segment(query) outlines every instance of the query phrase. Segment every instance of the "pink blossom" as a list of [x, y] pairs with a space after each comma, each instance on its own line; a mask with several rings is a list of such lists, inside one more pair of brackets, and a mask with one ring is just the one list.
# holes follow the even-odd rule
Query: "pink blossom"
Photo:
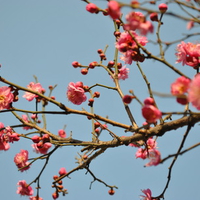
[[183, 76], [182, 76], [178, 78], [177, 78], [175, 82], [171, 84], [171, 91], [172, 95], [176, 96], [181, 95], [187, 92], [189, 87], [190, 81], [189, 79]]
[[10, 107], [10, 104], [13, 102], [14, 98], [14, 96], [11, 92], [11, 88], [6, 86], [2, 86], [4, 87], [0, 87], [0, 110], [7, 109], [11, 108]]
[[153, 138], [149, 138], [146, 143], [147, 143], [148, 149], [152, 149], [157, 148], [157, 143]]
[[147, 150], [146, 149], [138, 148], [138, 149], [135, 155], [137, 159], [138, 158], [145, 159], [147, 158]]
[[99, 10], [97, 6], [93, 3], [90, 3], [86, 5], [86, 10], [91, 13], [97, 13]]
[[43, 200], [43, 198], [37, 196], [33, 197], [34, 196], [30, 197], [29, 196], [29, 200]]
[[33, 191], [32, 187], [27, 184], [25, 180], [22, 180], [18, 182], [17, 185], [19, 185], [18, 189], [17, 190], [17, 194], [19, 194], [24, 196], [27, 195], [25, 196], [29, 196], [33, 195]]
[[158, 6], [161, 13], [165, 13], [167, 11], [168, 7], [165, 3], [162, 3]]
[[32, 146], [34, 149], [36, 153], [46, 154], [48, 151], [50, 147], [51, 149], [52, 144], [48, 142], [45, 143], [40, 146], [39, 147], [39, 143], [36, 144], [32, 144]]
[[21, 150], [20, 153], [16, 154], [14, 158], [14, 161], [16, 165], [18, 168], [23, 168], [19, 170], [22, 172], [25, 170], [27, 170], [31, 167], [30, 166], [26, 166], [30, 163], [26, 161], [28, 161], [28, 151], [26, 150]]
[[142, 195], [139, 197], [142, 197], [142, 200], [155, 200], [151, 198], [153, 197], [151, 196], [152, 194], [150, 189], [145, 189], [147, 190], [142, 190], [142, 191], [145, 195], [146, 196]]
[[189, 21], [187, 24], [186, 28], [189, 30], [193, 28], [194, 26], [194, 21]]
[[147, 122], [151, 123], [155, 123], [156, 121], [162, 117], [162, 115], [161, 111], [156, 108], [155, 106], [151, 105], [144, 105], [142, 109], [142, 114], [144, 118], [145, 118]]
[[154, 28], [151, 22], [145, 20], [145, 16], [140, 12], [131, 12], [126, 16], [127, 24], [124, 25], [124, 29], [127, 30], [131, 30], [135, 31], [137, 29], [141, 35], [147, 35], [148, 32], [153, 33]]
[[[131, 64], [133, 60], [136, 61], [141, 61], [141, 55], [139, 51], [139, 49], [137, 45], [130, 34], [128, 32], [125, 32], [121, 33], [119, 38], [118, 38], [116, 43], [115, 45], [118, 50], [122, 53], [123, 53], [123, 55], [120, 59], [124, 61], [125, 61], [125, 63]], [[130, 31], [131, 33], [135, 38], [138, 42], [139, 43], [143, 46], [145, 46], [147, 42], [148, 42], [146, 37], [142, 36], [138, 36], [135, 31]]]
[[120, 70], [119, 68], [118, 79], [119, 80], [124, 80], [128, 78], [129, 68], [126, 68], [126, 66], [123, 66]]
[[193, 79], [191, 82], [190, 87], [189, 85], [188, 97], [188, 101], [192, 103], [192, 104], [196, 109], [200, 110], [200, 74], [197, 74]]
[[108, 13], [112, 19], [116, 19], [120, 18], [121, 14], [120, 9], [120, 4], [116, 1], [109, 1], [108, 4]]
[[58, 135], [63, 138], [67, 137], [66, 136], [66, 134], [65, 130], [62, 129], [58, 131]]
[[[43, 94], [45, 91], [44, 87], [43, 89], [40, 83], [36, 83], [32, 82], [26, 87], [29, 89], [35, 92], [37, 92]], [[35, 98], [39, 96], [37, 95], [29, 92], [24, 92], [26, 93], [22, 96], [27, 99], [25, 100], [31, 101]]]
[[160, 153], [157, 149], [153, 148], [154, 149], [150, 149], [148, 150], [148, 154], [147, 158], [151, 161], [149, 163], [145, 164], [146, 168], [148, 166], [153, 166], [154, 165], [155, 166], [159, 164], [160, 164], [161, 157]]
[[177, 56], [177, 60], [176, 63], [181, 63], [182, 61], [182, 65], [186, 65], [184, 64], [191, 66], [195, 68], [197, 68], [200, 62], [200, 45], [199, 43], [195, 44], [188, 42], [189, 43], [185, 43], [183, 40], [180, 45], [179, 43], [177, 46], [177, 53], [175, 55]]
[[63, 167], [61, 168], [60, 168], [59, 172], [60, 176], [67, 174], [67, 172], [65, 168]]
[[73, 83], [74, 82], [70, 82], [67, 89], [68, 89], [67, 92], [67, 96], [69, 101], [70, 101], [74, 104], [79, 105], [84, 102], [85, 102], [87, 98], [85, 94], [85, 92], [82, 86], [81, 88], [79, 83], [81, 82]]

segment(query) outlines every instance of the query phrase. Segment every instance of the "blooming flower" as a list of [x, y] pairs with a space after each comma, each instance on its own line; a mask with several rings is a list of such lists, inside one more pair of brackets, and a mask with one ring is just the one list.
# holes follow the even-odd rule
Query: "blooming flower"
[[49, 149], [50, 147], [51, 149], [52, 144], [48, 142], [45, 143], [41, 145], [39, 143], [35, 144], [32, 144], [32, 146], [34, 149], [36, 153], [46, 154]]
[[14, 96], [11, 92], [11, 88], [6, 86], [2, 86], [4, 87], [0, 87], [0, 110], [7, 109], [11, 108], [10, 107], [10, 104], [13, 102], [14, 98]]
[[[142, 62], [144, 59], [144, 57], [140, 54], [139, 49], [137, 45], [130, 34], [128, 32], [124, 32], [122, 33], [121, 33], [119, 38], [118, 38], [116, 43], [115, 45], [118, 50], [122, 53], [123, 53], [123, 55], [120, 59], [124, 61], [128, 64], [131, 64], [133, 60]], [[134, 31], [130, 31], [131, 33], [135, 38], [141, 45], [145, 46], [147, 42], [148, 42], [146, 37], [142, 36], [138, 36]]]
[[120, 10], [120, 6], [118, 2], [116, 1], [109, 1], [108, 4], [108, 10], [107, 8], [108, 13], [112, 19], [116, 19], [120, 18], [121, 14]]
[[138, 149], [135, 155], [137, 159], [138, 158], [145, 159], [147, 158], [147, 150], [146, 149], [138, 148]]
[[65, 130], [62, 129], [58, 131], [58, 135], [63, 138], [67, 137], [66, 136], [66, 134]]
[[197, 74], [191, 82], [190, 87], [189, 85], [188, 97], [188, 101], [192, 103], [193, 106], [199, 110], [200, 110], [200, 74]]
[[[40, 83], [36, 83], [32, 82], [26, 87], [29, 89], [39, 93], [44, 93], [45, 91], [44, 87], [43, 89]], [[35, 98], [39, 96], [37, 95], [29, 92], [24, 92], [26, 93], [22, 96], [27, 99], [25, 100], [31, 101]]]
[[142, 190], [142, 191], [145, 195], [146, 196], [142, 195], [139, 197], [142, 197], [142, 200], [155, 200], [151, 198], [153, 197], [151, 196], [152, 194], [150, 189], [145, 189], [147, 190]]
[[137, 29], [141, 35], [147, 35], [148, 32], [153, 33], [154, 28], [151, 22], [145, 20], [145, 16], [140, 12], [130, 12], [126, 17], [127, 22], [128, 23], [123, 26], [125, 30], [131, 30], [135, 31]]
[[[31, 167], [29, 166], [27, 166], [29, 163], [28, 161], [27, 163], [28, 159], [28, 151], [26, 150], [21, 150], [20, 153], [16, 154], [14, 158], [14, 161], [16, 165], [18, 168], [23, 168], [19, 170], [22, 172], [25, 170], [27, 170]], [[26, 165], [27, 167], [25, 167]]]
[[154, 165], [155, 166], [159, 164], [161, 159], [160, 153], [157, 149], [153, 148], [151, 149], [149, 149], [147, 155], [148, 153], [147, 158], [151, 161], [149, 163], [145, 164], [146, 168], [148, 166], [150, 166]]
[[79, 105], [84, 102], [85, 102], [87, 98], [85, 94], [85, 92], [82, 85], [81, 86], [80, 82], [75, 83], [71, 82], [70, 82], [67, 89], [67, 94], [68, 100], [72, 102], [74, 104]]
[[19, 185], [18, 189], [17, 190], [17, 194], [19, 194], [24, 196], [27, 195], [25, 196], [29, 196], [33, 195], [33, 191], [32, 187], [27, 184], [25, 180], [22, 180], [18, 182], [17, 185]]
[[177, 78], [175, 82], [171, 84], [171, 91], [172, 95], [176, 96], [181, 95], [187, 92], [189, 87], [190, 81], [189, 79], [183, 76], [182, 76], [178, 78]]
[[179, 43], [177, 46], [177, 53], [175, 55], [177, 56], [177, 60], [176, 63], [181, 63], [182, 61], [182, 65], [186, 65], [184, 64], [191, 66], [195, 68], [197, 68], [200, 62], [200, 45], [199, 43], [195, 44], [189, 42], [187, 43], [186, 44], [183, 40], [180, 45]]

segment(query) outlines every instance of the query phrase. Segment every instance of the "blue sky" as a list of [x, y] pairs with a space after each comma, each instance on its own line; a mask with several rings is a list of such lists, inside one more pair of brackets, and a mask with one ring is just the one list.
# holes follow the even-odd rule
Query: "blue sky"
[[[53, 94], [57, 100], [72, 108], [89, 110], [87, 103], [77, 106], [69, 102], [66, 98], [66, 90], [68, 83], [80, 81], [89, 86], [98, 83], [114, 86], [113, 82], [103, 69], [90, 70], [87, 76], [83, 76], [78, 69], [72, 68], [71, 63], [76, 60], [87, 66], [90, 62], [99, 60], [97, 49], [104, 49], [107, 44], [109, 46], [106, 54], [108, 61], [113, 59], [115, 38], [113, 37], [114, 27], [111, 19], [100, 14], [96, 15], [88, 13], [85, 9], [86, 4], [79, 0], [70, 1], [40, 0], [33, 1], [29, 0], [0, 0], [0, 50], [1, 76], [24, 87], [34, 80], [33, 75], [37, 76], [43, 87], [47, 89], [49, 85], [58, 84]], [[73, 200], [81, 198], [90, 200], [111, 199], [119, 200], [124, 199], [138, 199], [142, 189], [150, 188], [155, 196], [161, 193], [166, 183], [168, 170], [171, 160], [159, 166], [146, 168], [143, 167], [146, 162], [135, 158], [136, 149], [122, 146], [116, 149], [109, 149], [89, 166], [97, 177], [111, 185], [115, 185], [119, 187], [114, 196], [108, 196], [108, 188], [97, 182], [93, 183], [91, 191], [89, 189], [90, 183], [93, 179], [90, 175], [86, 175], [84, 169], [71, 175], [71, 179], [64, 179], [64, 185], [69, 191], [69, 195], [59, 198]], [[165, 199], [175, 200], [180, 199], [184, 200], [191, 199], [198, 200], [200, 196], [198, 192], [200, 175], [199, 174], [199, 149], [197, 148], [185, 155], [179, 157], [173, 169], [171, 182], [165, 195]], [[11, 145], [10, 151], [0, 152], [1, 160], [0, 169], [1, 173], [0, 188], [1, 198], [5, 200], [13, 199], [18, 200], [27, 199], [16, 194], [17, 182], [21, 180], [32, 181], [40, 171], [43, 162], [41, 161], [31, 166], [30, 170], [22, 173], [18, 172], [13, 160], [14, 156], [22, 149], [28, 149], [31, 156], [37, 156], [31, 149], [31, 142], [21, 139], [21, 141]], [[54, 191], [51, 187], [53, 175], [57, 174], [60, 167], [65, 167], [69, 171], [76, 166], [74, 158], [81, 149], [77, 147], [62, 147], [52, 157], [46, 170], [42, 176], [40, 196], [45, 200], [51, 199], [51, 195]], [[86, 140], [90, 139], [91, 125], [83, 116], [70, 115], [66, 116], [47, 116], [48, 123], [46, 128], [56, 135], [58, 130], [67, 125], [66, 131], [69, 136], [71, 130], [74, 138]], [[115, 92], [97, 87], [95, 90], [101, 92], [101, 97], [95, 103], [95, 112], [105, 117], [128, 124], [129, 122], [120, 99]], [[145, 61], [141, 65], [154, 91], [170, 93], [170, 84], [179, 76], [161, 63], [151, 61]], [[132, 88], [142, 102], [148, 95], [148, 91], [135, 63], [130, 66], [129, 80], [119, 82], [125, 95]], [[165, 41], [177, 40], [184, 33], [198, 32], [197, 27], [190, 31], [186, 30], [186, 22], [179, 20], [177, 21], [170, 17], [164, 16], [163, 20], [164, 24], [161, 29], [161, 38]], [[170, 132], [158, 139], [158, 147], [163, 157], [176, 152], [186, 129], [182, 129]], [[183, 106], [177, 104], [174, 99], [156, 97], [159, 107], [163, 111], [183, 111]], [[192, 68], [175, 63], [175, 45], [166, 52], [166, 58], [180, 70], [186, 73], [189, 77], [193, 77], [195, 72]], [[184, 147], [189, 147], [200, 140], [199, 133], [199, 125], [195, 125]], [[130, 106], [138, 125], [142, 124], [144, 120], [141, 114], [141, 107], [134, 101]], [[3, 113], [0, 118], [0, 122], [3, 122], [5, 126], [18, 124], [17, 120], [10, 114]], [[34, 109], [34, 102], [28, 102], [22, 98], [23, 92], [20, 92], [20, 100], [14, 106], [23, 109]], [[147, 44], [147, 48], [156, 55], [159, 51], [158, 46]], [[110, 127], [112, 131], [121, 136], [127, 134], [121, 129]], [[106, 1], [93, 1], [99, 6], [106, 8]], [[200, 41], [198, 36], [186, 40], [193, 42]], [[177, 7], [169, 4], [169, 10], [177, 11]], [[55, 106], [49, 105], [47, 110], [58, 110]], [[155, 33], [147, 36], [149, 40], [155, 39]], [[111, 139], [106, 133], [101, 138], [105, 140]], [[121, 9], [126, 14], [130, 9]], [[20, 133], [27, 133], [20, 129], [16, 129]], [[0, 82], [0, 86], [5, 85]]]

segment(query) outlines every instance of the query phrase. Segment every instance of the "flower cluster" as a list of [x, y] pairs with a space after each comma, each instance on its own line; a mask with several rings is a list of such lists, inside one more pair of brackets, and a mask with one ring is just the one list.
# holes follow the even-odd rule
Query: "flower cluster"
[[116, 47], [123, 55], [121, 58], [121, 60], [125, 61], [125, 63], [130, 64], [132, 64], [132, 61], [138, 61], [143, 62], [145, 58], [144, 57], [140, 52], [138, 47], [136, 43], [133, 38], [135, 38], [135, 39], [140, 45], [145, 46], [147, 42], [148, 42], [146, 37], [137, 35], [135, 31], [130, 31], [131, 35], [127, 32], [125, 32], [121, 33], [119, 37], [117, 38]]
[[83, 84], [82, 82], [78, 82], [76, 83], [70, 82], [67, 89], [67, 96], [68, 100], [72, 102], [73, 104], [78, 105], [79, 105], [86, 101], [87, 98], [85, 94], [85, 90], [83, 88]]
[[45, 134], [41, 137], [40, 137], [37, 135], [36, 135], [32, 137], [32, 141], [35, 143], [31, 145], [36, 153], [46, 154], [49, 149], [50, 147], [51, 149], [52, 144], [48, 141], [50, 141], [50, 138], [48, 134]]
[[[43, 88], [42, 87], [40, 83], [36, 83], [32, 82], [28, 85], [27, 84], [27, 88], [35, 92], [37, 92], [43, 94], [45, 93], [45, 89]], [[27, 99], [25, 100], [31, 101], [35, 98], [39, 97], [38, 96], [38, 95], [28, 92], [24, 92], [26, 93], [22, 96], [25, 98]]]
[[153, 33], [154, 28], [151, 22], [150, 21], [146, 21], [145, 16], [140, 12], [131, 12], [126, 16], [126, 20], [127, 22], [128, 23], [124, 24], [123, 28], [126, 30], [131, 30], [135, 31], [137, 29], [141, 35], [147, 35], [147, 33]]
[[136, 153], [136, 158], [147, 159], [151, 160], [149, 162], [145, 164], [146, 168], [148, 166], [155, 166], [159, 164], [161, 159], [161, 157], [160, 153], [157, 149], [157, 143], [154, 139], [150, 138], [149, 138], [146, 143], [146, 147], [144, 149], [140, 147], [138, 149]]
[[175, 55], [177, 56], [177, 60], [176, 63], [182, 63], [182, 65], [187, 65], [193, 67], [195, 69], [199, 67], [200, 61], [200, 45], [198, 42], [197, 44], [191, 43], [190, 42], [186, 43], [183, 40], [180, 45], [179, 43], [177, 46], [177, 53]]
[[19, 194], [23, 196], [29, 196], [33, 195], [33, 191], [32, 187], [27, 184], [25, 180], [22, 180], [18, 182], [17, 185], [19, 185], [18, 189], [17, 190], [17, 194]]
[[7, 109], [11, 108], [10, 107], [10, 104], [13, 102], [14, 98], [14, 96], [11, 92], [11, 88], [6, 86], [2, 86], [4, 87], [0, 87], [0, 110]]
[[148, 123], [154, 123], [163, 116], [162, 115], [162, 114], [160, 110], [155, 107], [155, 103], [153, 99], [149, 97], [150, 98], [146, 98], [144, 101], [144, 105], [142, 109], [142, 114], [144, 118], [145, 118]]
[[200, 74], [198, 74], [191, 80], [190, 80], [182, 76], [182, 77], [177, 78], [175, 82], [171, 84], [171, 91], [172, 95], [177, 96], [177, 100], [179, 104], [180, 103], [184, 105], [188, 103], [188, 102], [192, 103], [192, 104], [196, 109], [200, 110]]
[[9, 149], [10, 148], [10, 144], [8, 143], [13, 143], [15, 141], [19, 141], [20, 139], [19, 134], [14, 132], [12, 128], [8, 126], [9, 127], [4, 127], [4, 124], [0, 122], [0, 150], [4, 150], [5, 151]]

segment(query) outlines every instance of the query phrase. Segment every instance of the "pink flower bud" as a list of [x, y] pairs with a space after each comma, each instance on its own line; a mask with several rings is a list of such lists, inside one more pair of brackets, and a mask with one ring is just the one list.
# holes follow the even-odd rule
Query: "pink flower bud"
[[59, 172], [60, 176], [67, 174], [67, 172], [65, 168], [63, 167], [61, 168], [60, 168]]
[[58, 135], [62, 138], [65, 138], [66, 136], [66, 132], [62, 129], [58, 131]]
[[35, 143], [37, 143], [42, 139], [37, 135], [36, 135], [32, 137], [32, 141]]
[[72, 65], [75, 69], [76, 68], [80, 66], [80, 63], [76, 61], [74, 61], [73, 63], [72, 61]]
[[166, 4], [162, 3], [159, 5], [159, 9], [161, 13], [165, 13], [167, 11], [168, 7]]
[[95, 4], [91, 3], [89, 3], [88, 5], [87, 3], [86, 9], [88, 12], [93, 13], [98, 13], [99, 9], [98, 8]]
[[130, 104], [132, 100], [134, 97], [130, 95], [124, 95], [123, 99], [122, 99], [124, 103], [129, 104]]
[[156, 13], [151, 13], [150, 16], [151, 21], [158, 21], [158, 14]]
[[154, 103], [155, 103], [153, 98], [149, 97], [150, 98], [146, 98], [144, 101], [144, 104], [147, 105], [154, 105]]
[[84, 68], [82, 70], [81, 68], [81, 72], [83, 75], [87, 75], [88, 71], [88, 69]]
[[118, 2], [116, 1], [109, 1], [108, 4], [108, 13], [112, 19], [116, 19], [120, 18], [121, 14], [120, 10], [120, 6]]

